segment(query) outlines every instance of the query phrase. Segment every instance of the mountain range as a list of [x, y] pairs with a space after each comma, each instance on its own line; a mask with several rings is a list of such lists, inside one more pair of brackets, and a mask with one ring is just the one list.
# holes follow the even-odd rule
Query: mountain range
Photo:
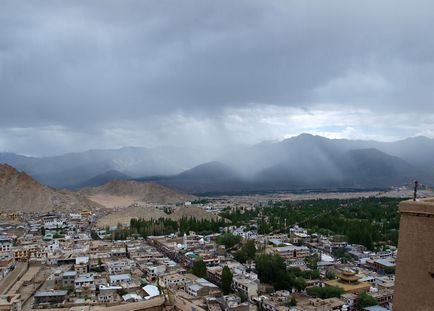
[[432, 183], [434, 176], [434, 140], [419, 136], [393, 142], [383, 142], [363, 140], [332, 139], [306, 134], [301, 135], [278, 142], [265, 142], [251, 146], [240, 146], [219, 154], [206, 148], [170, 147], [152, 149], [136, 147], [129, 147], [113, 150], [95, 150], [52, 157], [38, 158], [0, 152], [0, 163], [7, 163], [27, 173], [43, 184], [58, 188], [66, 187], [72, 189], [102, 185], [114, 179], [132, 179], [144, 181], [153, 181], [172, 188], [195, 194], [208, 193], [237, 193], [249, 191], [270, 191], [320, 189], [325, 190], [386, 188], [393, 185], [409, 184], [412, 180], [417, 179], [426, 185]]
[[[140, 205], [140, 213], [146, 215], [150, 211], [143, 207], [150, 205], [183, 203], [186, 201], [196, 200], [195, 196], [190, 195], [178, 192], [155, 183], [148, 183], [129, 180], [113, 180], [101, 186], [84, 188], [78, 192], [65, 189], [63, 190], [57, 190], [41, 184], [30, 176], [23, 172], [18, 171], [13, 167], [7, 164], [0, 164], [0, 211], [35, 213], [44, 213], [56, 210], [61, 210], [67, 212], [86, 210], [90, 210], [95, 211], [104, 208], [122, 207], [126, 208], [135, 205]], [[157, 216], [165, 213], [161, 211]], [[178, 211], [178, 213], [184, 213], [184, 211]], [[118, 213], [122, 216], [122, 211]]]
[[171, 147], [148, 148], [136, 147], [125, 147], [120, 149], [104, 150], [92, 150], [55, 156], [43, 157], [32, 157], [8, 153], [0, 153], [0, 163], [5, 163], [25, 172], [40, 182], [51, 187], [60, 188], [78, 189], [84, 187], [101, 185], [113, 179], [128, 179], [156, 175], [171, 175], [179, 173], [196, 165], [201, 162], [208, 161], [212, 158], [212, 151], [198, 147], [185, 148]]

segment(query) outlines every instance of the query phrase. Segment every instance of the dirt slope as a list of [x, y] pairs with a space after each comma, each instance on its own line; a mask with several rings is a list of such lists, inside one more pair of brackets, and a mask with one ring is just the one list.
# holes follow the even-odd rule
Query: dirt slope
[[108, 207], [126, 207], [137, 202], [144, 203], [167, 204], [171, 204], [194, 200], [196, 197], [173, 190], [155, 183], [149, 183], [127, 180], [114, 180], [101, 186], [89, 188], [85, 188], [79, 191], [79, 193], [98, 203]]
[[69, 211], [75, 211], [85, 209], [96, 209], [102, 206], [78, 194], [70, 191], [58, 191], [42, 185], [26, 174], [18, 171], [13, 167], [6, 164], [0, 164], [0, 211], [44, 212], [56, 210]]

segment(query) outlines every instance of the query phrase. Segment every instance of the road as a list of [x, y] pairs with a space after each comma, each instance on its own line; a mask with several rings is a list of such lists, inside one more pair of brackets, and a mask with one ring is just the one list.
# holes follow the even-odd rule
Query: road
[[27, 268], [27, 263], [17, 262], [16, 264], [16, 268], [8, 274], [5, 278], [0, 281], [0, 292], [2, 295], [7, 293], [11, 286], [17, 282], [17, 279], [20, 274], [24, 273], [24, 272]]

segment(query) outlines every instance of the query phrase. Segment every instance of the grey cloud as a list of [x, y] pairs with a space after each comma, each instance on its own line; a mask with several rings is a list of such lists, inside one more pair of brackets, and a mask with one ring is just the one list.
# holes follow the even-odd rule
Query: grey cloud
[[429, 1], [199, 1], [160, 1], [21, 1], [2, 1], [0, 12], [0, 129], [4, 129], [3, 138], [10, 134], [10, 128], [33, 128], [56, 127], [80, 136], [103, 137], [105, 129], [116, 129], [116, 124], [123, 124], [125, 132], [144, 131], [170, 137], [171, 133], [161, 134], [165, 122], [178, 122], [176, 115], [180, 114], [210, 121], [211, 135], [225, 137], [228, 133], [217, 133], [214, 129], [224, 119], [228, 109], [247, 109], [253, 104], [310, 109], [323, 103], [386, 114], [391, 111], [399, 113], [416, 110], [434, 114], [432, 81], [434, 77], [433, 3]]

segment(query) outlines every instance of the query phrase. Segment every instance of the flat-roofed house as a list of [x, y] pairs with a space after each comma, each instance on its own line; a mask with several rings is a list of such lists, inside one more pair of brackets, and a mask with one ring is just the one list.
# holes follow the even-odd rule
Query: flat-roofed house
[[37, 305], [45, 304], [52, 305], [56, 305], [63, 304], [67, 297], [67, 290], [53, 290], [51, 291], [37, 291], [34, 296], [34, 304]]

